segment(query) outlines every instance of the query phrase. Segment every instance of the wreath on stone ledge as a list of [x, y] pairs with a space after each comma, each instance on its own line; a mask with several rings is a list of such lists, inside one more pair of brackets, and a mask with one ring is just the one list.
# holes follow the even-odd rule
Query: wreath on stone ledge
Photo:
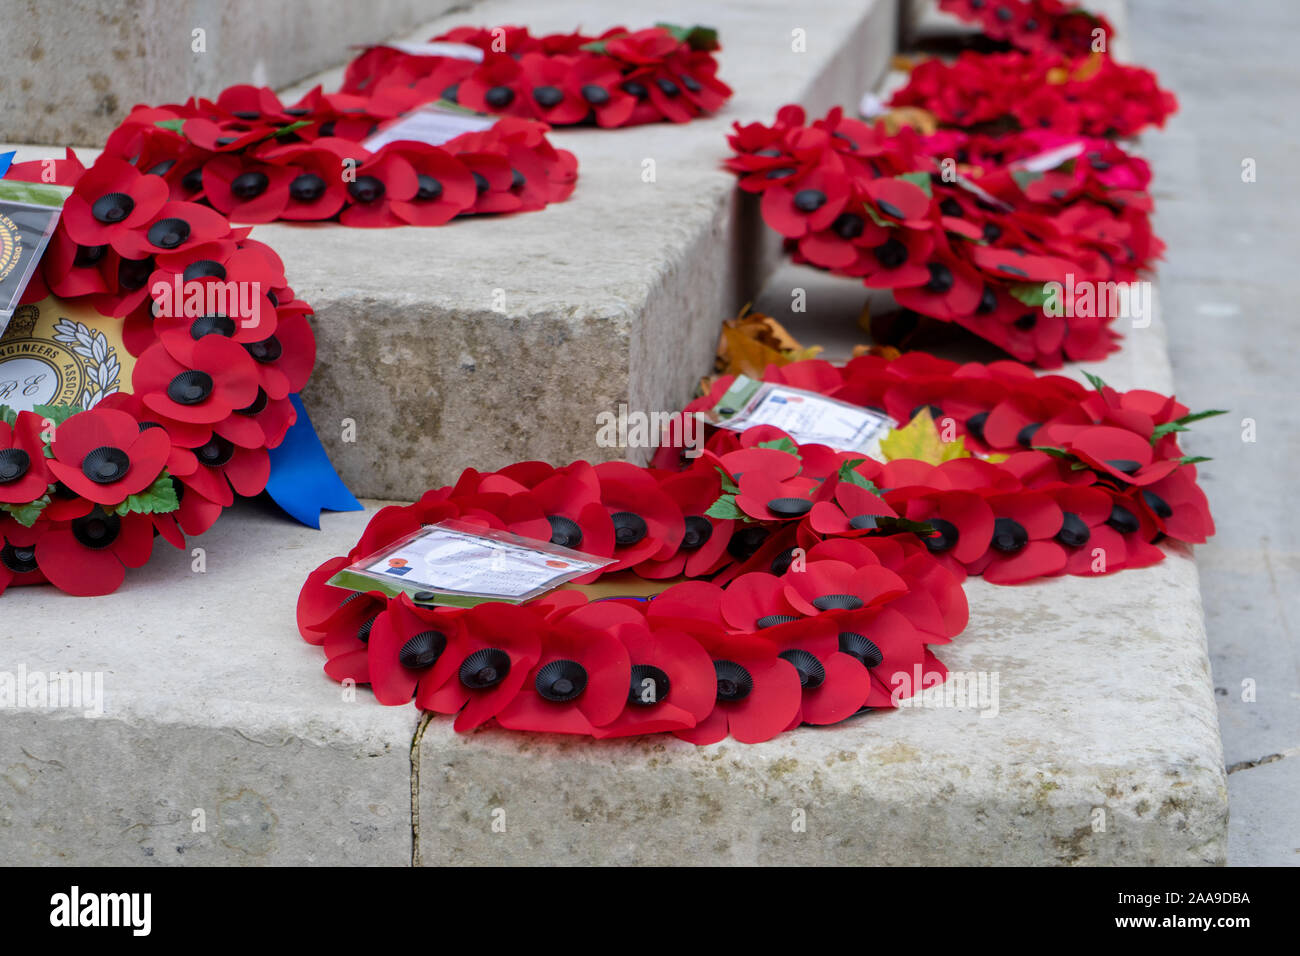
[[[58, 226], [0, 344], [0, 361], [25, 360], [35, 372], [5, 385], [0, 403], [0, 594], [11, 585], [49, 583], [72, 595], [105, 595], [122, 584], [126, 570], [148, 562], [156, 537], [184, 549], [186, 535], [201, 535], [239, 495], [252, 496], [264, 491], [271, 473], [270, 451], [280, 445], [299, 414], [290, 397], [302, 389], [316, 360], [308, 305], [295, 297], [276, 254], [207, 206], [173, 198], [164, 179], [107, 154], [87, 170], [69, 149], [66, 159], [15, 164], [7, 178], [71, 186]], [[233, 288], [249, 289], [249, 296], [224, 294]]]
[[[921, 317], [959, 325], [1020, 360], [1051, 368], [1070, 360], [1100, 360], [1117, 348], [1116, 318], [1133, 318], [1135, 328], [1150, 318], [1140, 281], [1165, 249], [1151, 225], [1150, 167], [1114, 140], [1163, 123], [1177, 103], [1149, 71], [1116, 62], [1105, 50], [1110, 24], [1052, 0], [964, 2], [944, 3], [951, 12], [1006, 26], [995, 35], [1024, 49], [997, 53], [964, 52], [952, 63], [934, 57], [911, 67], [907, 84], [865, 122], [845, 116], [840, 108], [809, 122], [801, 106], [785, 106], [771, 125], [736, 123], [727, 165], [739, 178], [739, 189], [760, 196], [763, 221], [783, 236], [796, 261], [862, 280], [869, 288], [889, 290], [904, 312], [887, 327], [872, 328], [884, 338], [903, 345]], [[1080, 51], [1078, 37], [1083, 29], [1101, 31], [1101, 49]]]
[[[460, 216], [534, 211], [568, 198], [575, 187], [578, 163], [571, 152], [553, 147], [545, 134], [553, 126], [589, 123], [607, 128], [667, 120], [679, 123], [721, 107], [732, 91], [716, 77], [716, 34], [708, 28], [662, 25], [632, 33], [618, 27], [597, 37], [569, 34], [535, 37], [520, 27], [454, 29], [426, 45], [378, 45], [349, 63], [342, 90], [325, 94], [319, 86], [288, 106], [270, 89], [245, 85], [227, 88], [214, 101], [195, 97], [183, 104], [135, 108], [110, 136], [104, 152], [161, 178], [173, 200], [210, 205], [231, 221], [247, 223], [332, 220], [357, 227], [438, 226]], [[415, 128], [421, 118], [435, 125]]]
[[[1056, 575], [1099, 576], [1162, 561], [1161, 541], [1200, 542], [1214, 532], [1207, 502], [1196, 481], [1196, 462], [1178, 448], [1178, 434], [1205, 416], [1149, 390], [1119, 392], [1093, 377], [1092, 388], [1012, 362], [960, 365], [913, 352], [892, 360], [867, 354], [840, 368], [816, 359], [769, 367], [763, 379], [870, 408], [906, 424], [881, 441], [881, 459], [806, 443], [766, 424], [738, 432], [713, 426], [702, 454], [692, 459], [681, 448], [690, 417], [715, 410], [735, 381], [726, 375], [674, 420], [652, 467], [579, 461], [560, 468], [531, 460], [487, 474], [467, 469], [454, 485], [428, 492], [417, 503], [379, 510], [350, 554], [328, 560], [308, 578], [298, 600], [298, 625], [304, 640], [323, 647], [330, 678], [370, 685], [378, 701], [453, 716], [460, 732], [493, 720], [505, 728], [610, 737], [666, 732], [701, 745], [725, 738], [757, 743], [801, 724], [832, 724], [871, 709], [887, 708], [944, 679], [946, 670], [930, 649], [959, 635], [968, 617], [962, 582], [970, 573], [1002, 585]], [[614, 559], [610, 567], [521, 605], [486, 603], [468, 609], [435, 605], [435, 595], [347, 589], [328, 583], [341, 571], [422, 527], [451, 518]]]

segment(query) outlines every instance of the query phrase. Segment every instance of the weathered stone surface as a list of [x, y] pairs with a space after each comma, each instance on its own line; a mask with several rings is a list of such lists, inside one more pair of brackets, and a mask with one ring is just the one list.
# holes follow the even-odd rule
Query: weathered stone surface
[[[597, 414], [617, 411], [620, 403], [644, 412], [675, 410], [709, 366], [720, 320], [752, 295], [775, 262], [779, 246], [771, 232], [758, 229], [756, 207], [738, 202], [734, 177], [721, 167], [732, 122], [770, 121], [780, 105], [797, 100], [823, 111], [838, 102], [851, 102], [884, 71], [893, 44], [895, 4], [884, 0], [820, 1], [795, 6], [776, 0], [704, 10], [685, 0], [623, 4], [616, 14], [627, 25], [705, 19], [718, 28], [723, 48], [720, 74], [737, 92], [720, 114], [681, 125], [659, 124], [622, 130], [556, 129], [552, 141], [576, 154], [581, 165], [577, 190], [569, 201], [515, 217], [470, 219], [435, 229], [362, 230], [277, 224], [257, 228], [255, 235], [280, 252], [296, 291], [315, 307], [320, 362], [303, 396], [341, 473], [361, 495], [410, 498], [452, 477], [463, 466], [494, 467], [525, 458], [621, 458], [626, 451], [597, 445]], [[596, 27], [588, 4], [566, 0], [529, 11], [528, 25], [538, 31]], [[420, 30], [423, 36], [455, 24], [519, 21], [518, 4], [489, 0]], [[792, 52], [792, 30], [807, 30], [807, 52]], [[355, 444], [340, 441], [344, 418], [356, 422]], [[646, 160], [654, 161], [655, 182], [642, 182]]]
[[439, 718], [426, 727], [420, 746], [419, 860], [425, 864], [680, 863], [955, 865], [1008, 864], [1213, 864], [1225, 861], [1226, 795], [1193, 561], [1175, 554], [1156, 567], [1095, 581], [1069, 578], [1018, 589], [971, 583], [971, 626], [940, 654], [952, 672], [984, 675], [986, 690], [997, 689], [996, 712], [973, 693], [965, 706], [924, 706], [871, 714], [828, 729], [803, 728], [756, 747], [727, 742], [702, 749], [671, 738], [608, 742], [516, 735], [496, 730], [460, 738]]
[[322, 671], [323, 655], [299, 639], [294, 623], [295, 596], [306, 574], [326, 557], [351, 547], [369, 515], [362, 513], [327, 516], [319, 533], [250, 502], [234, 510], [192, 545], [204, 549], [205, 573], [193, 572], [197, 557], [160, 544], [152, 561], [112, 596], [77, 600], [48, 587], [12, 588], [0, 600], [0, 676], [72, 671], [102, 675], [102, 716], [85, 716], [93, 697], [74, 707], [0, 707], [0, 859], [13, 864], [406, 864], [411, 856], [410, 746], [417, 719], [412, 708], [379, 708], [365, 689], [351, 703]]
[[[192, 95], [213, 96], [236, 82], [283, 87], [348, 57], [344, 44], [374, 43], [448, 10], [456, 0], [370, 0], [364, 3], [314, 3], [309, 0], [228, 0], [219, 4], [196, 0], [61, 0], [57, 3], [7, 0], [0, 1], [0, 61], [6, 65], [0, 80], [0, 129], [8, 140], [99, 146], [135, 103], [180, 102]], [[200, 38], [205, 49], [194, 50]]]
[[[1230, 414], [1199, 424], [1185, 445], [1189, 453], [1213, 458], [1198, 468], [1218, 522], [1218, 534], [1197, 554], [1230, 792], [1229, 862], [1233, 865], [1298, 865], [1300, 854], [1300, 641], [1296, 632], [1295, 600], [1300, 588], [1300, 516], [1285, 504], [1294, 493], [1300, 437], [1291, 420], [1300, 395], [1293, 356], [1300, 352], [1300, 325], [1287, 319], [1295, 295], [1300, 239], [1292, 225], [1300, 211], [1300, 196], [1270, 170], [1289, 168], [1295, 140], [1289, 126], [1245, 120], [1239, 138], [1220, 135], [1225, 126], [1287, 107], [1300, 80], [1292, 39], [1300, 28], [1300, 5], [1257, 5], [1248, 18], [1230, 4], [1196, 8], [1162, 0], [1133, 5], [1131, 20], [1136, 51], [1179, 98], [1180, 108], [1163, 131], [1144, 138], [1145, 152], [1157, 173], [1156, 232], [1169, 244], [1161, 274], [1172, 335], [1170, 353], [1181, 400], [1195, 408], [1229, 408]], [[1165, 29], [1170, 16], [1177, 16], [1178, 30]], [[1249, 766], [1280, 753], [1284, 759]], [[1246, 182], [1247, 166], [1259, 174]]]
[[[1101, 580], [1061, 579], [1013, 589], [970, 582], [971, 626], [940, 654], [953, 672], [997, 677], [996, 717], [990, 699], [872, 714], [832, 729], [800, 729], [764, 745], [696, 748], [670, 738], [618, 743], [487, 732], [459, 738], [444, 717], [425, 725], [412, 767], [413, 708], [380, 708], [363, 689], [349, 704], [293, 628], [293, 601], [309, 569], [355, 542], [367, 515], [327, 515], [318, 534], [244, 504], [193, 544], [205, 549], [206, 573], [191, 573], [192, 556], [164, 549], [116, 595], [87, 602], [41, 588], [11, 590], [0, 601], [0, 672], [66, 670], [104, 673], [105, 716], [90, 719], [68, 710], [0, 710], [0, 859], [41, 863], [403, 863], [411, 858], [411, 771], [419, 778], [417, 859], [425, 863], [1221, 863], [1225, 857], [1226, 793], [1194, 566], [1187, 554]], [[318, 425], [355, 416], [359, 442], [339, 448], [355, 471], [374, 468], [401, 443], [394, 417], [368, 421], [354, 410], [366, 400], [428, 415], [450, 393], [460, 402], [437, 442], [416, 445], [422, 489], [469, 463], [485, 468], [525, 454], [535, 418], [495, 427], [500, 455], [462, 429], [501, 414], [501, 400], [577, 406], [586, 421], [627, 393], [612, 384], [590, 401], [601, 376], [630, 375], [631, 357], [664, 350], [661, 408], [679, 405], [710, 350], [720, 312], [695, 312], [709, 268], [740, 276], [737, 263], [718, 265], [702, 224], [732, 236], [731, 181], [674, 146], [686, 126], [604, 134], [575, 131], [558, 135], [624, 138], [634, 173], [593, 160], [589, 208], [627, 221], [590, 247], [634, 276], [617, 295], [592, 289], [585, 221], [542, 224], [565, 206], [503, 222], [371, 234], [325, 226], [257, 228], [280, 251], [301, 236], [289, 272], [307, 297], [336, 296], [319, 325], [331, 390], [315, 398]], [[850, 330], [865, 293], [857, 283], [785, 265], [760, 298], [774, 313], [793, 285], [806, 286], [813, 325], [790, 325], [809, 344], [831, 323]], [[1118, 387], [1171, 388], [1159, 317], [1148, 329], [1129, 330], [1126, 351], [1093, 368]], [[625, 345], [626, 362], [601, 365], [584, 381], [555, 361], [597, 360], [574, 339], [587, 329]], [[495, 320], [492, 388], [478, 384], [479, 358], [456, 316]], [[655, 200], [603, 204], [596, 190], [639, 188], [640, 157], [661, 158]], [[367, 365], [379, 380], [402, 363], [424, 363], [429, 376], [364, 400]], [[708, 210], [662, 195], [666, 169], [684, 187], [718, 199]], [[627, 210], [648, 215], [659, 202], [671, 207], [647, 238]], [[768, 118], [774, 105], [730, 108], [725, 120]], [[800, 10], [812, 43], [832, 15]], [[542, 411], [541, 423], [563, 433], [576, 421]], [[491, 313], [490, 292], [508, 289], [506, 314]], [[406, 257], [404, 267], [373, 251], [389, 243]], [[1283, 763], [1233, 774], [1236, 787]], [[402, 333], [383, 331], [382, 314], [410, 326]], [[205, 810], [206, 833], [192, 830], [195, 809]], [[526, 248], [536, 258], [528, 270], [513, 265]], [[565, 268], [548, 278], [546, 249]], [[552, 26], [573, 26], [574, 14], [560, 10]], [[374, 347], [346, 361], [348, 343]], [[510, 337], [533, 344], [541, 366]], [[698, 148], [723, 155], [719, 137]], [[328, 292], [347, 282], [356, 296]]]
[[[419, 748], [420, 803], [417, 857], [427, 864], [551, 863], [1048, 864], [1222, 864], [1226, 856], [1227, 794], [1194, 560], [1184, 548], [1159, 565], [1099, 579], [1061, 578], [1022, 587], [997, 587], [972, 578], [967, 587], [972, 616], [966, 632], [938, 652], [955, 677], [930, 705], [872, 714], [829, 728], [803, 728], [756, 747], [729, 741], [702, 749], [670, 738], [623, 742], [571, 741], [490, 731], [460, 738], [440, 719], [426, 727]], [[784, 317], [804, 343], [820, 342], [831, 320], [850, 327], [866, 293], [859, 285], [803, 267], [784, 266], [758, 302], [789, 303], [791, 286], [807, 287], [810, 313]], [[1157, 313], [1150, 327], [1129, 331], [1123, 352], [1090, 367], [1118, 387], [1171, 388], [1163, 326]], [[505, 832], [492, 829], [504, 812]], [[816, 314], [813, 326], [794, 321]]]

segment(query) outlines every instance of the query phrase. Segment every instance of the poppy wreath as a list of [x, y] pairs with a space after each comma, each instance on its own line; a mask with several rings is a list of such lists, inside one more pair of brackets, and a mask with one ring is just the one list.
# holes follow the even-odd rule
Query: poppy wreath
[[[488, 474], [466, 469], [455, 485], [428, 492], [417, 503], [379, 510], [350, 554], [330, 559], [310, 575], [299, 596], [297, 616], [301, 636], [324, 649], [328, 676], [370, 685], [378, 702], [455, 716], [455, 730], [467, 732], [492, 720], [506, 729], [613, 737], [666, 732], [701, 745], [730, 737], [755, 744], [801, 724], [833, 724], [870, 708], [887, 708], [947, 675], [928, 645], [947, 643], [965, 627], [968, 609], [960, 582], [901, 522], [813, 544], [802, 554], [799, 520], [816, 488], [829, 497], [860, 458], [787, 441], [704, 455], [684, 469], [646, 469], [623, 462], [555, 466], [525, 461]], [[663, 585], [656, 596], [592, 598], [581, 590], [558, 589], [519, 606], [492, 601], [469, 609], [422, 605], [409, 594], [348, 591], [326, 583], [340, 569], [420, 527], [450, 518], [550, 541], [616, 560], [576, 584], [628, 573]], [[736, 482], [770, 506], [759, 518], [718, 516], [716, 505]]]
[[924, 108], [942, 124], [967, 129], [984, 129], [999, 132], [1036, 128], [1089, 136], [1130, 137], [1151, 125], [1159, 127], [1178, 108], [1174, 94], [1159, 87], [1154, 72], [1118, 62], [1103, 53], [1071, 58], [1052, 53], [1009, 52], [988, 54], [966, 51], [951, 62], [929, 59], [912, 68], [907, 84], [893, 94], [890, 105]]
[[[70, 149], [65, 159], [14, 164], [7, 178], [65, 185], [72, 189], [51, 242], [22, 298], [30, 304], [54, 295], [65, 301], [89, 303], [100, 315], [120, 319], [123, 346], [135, 358], [128, 391], [102, 389], [86, 406], [40, 406], [22, 412], [0, 405], [0, 594], [9, 586], [49, 582], [66, 593], [86, 596], [110, 593], [123, 583], [126, 568], [140, 567], [149, 559], [156, 536], [181, 549], [187, 535], [203, 534], [235, 497], [262, 493], [270, 476], [270, 457], [298, 416], [289, 396], [301, 390], [316, 360], [309, 306], [294, 295], [277, 254], [207, 206], [173, 198], [164, 179], [105, 153], [87, 170]], [[217, 283], [243, 283], [259, 297], [224, 296], [225, 312], [195, 314], [163, 295], [182, 288], [187, 299]]]
[[373, 152], [362, 145], [381, 125], [420, 103], [404, 98], [323, 93], [318, 86], [293, 106], [284, 105], [270, 89], [244, 85], [226, 89], [214, 100], [192, 99], [183, 104], [158, 107], [136, 106], [109, 138], [104, 152], [162, 180], [172, 201], [209, 205], [228, 220], [243, 223], [334, 220], [355, 227], [436, 226], [462, 215], [534, 211], [569, 197], [575, 187], [578, 163], [572, 153], [554, 148], [546, 138], [546, 123], [506, 116], [484, 130], [467, 131], [437, 146], [409, 140], [390, 141]]
[[[868, 355], [840, 368], [816, 359], [768, 369], [765, 379], [873, 407], [915, 427], [951, 422], [957, 436], [935, 462], [885, 450], [885, 462], [795, 440], [771, 426], [714, 431], [695, 458], [668, 444], [648, 469], [621, 462], [555, 466], [525, 461], [488, 474], [467, 469], [455, 484], [376, 513], [356, 547], [313, 571], [299, 595], [298, 622], [303, 639], [324, 649], [329, 677], [370, 684], [378, 701], [455, 716], [455, 729], [467, 732], [493, 719], [504, 728], [609, 737], [666, 732], [702, 745], [730, 737], [755, 743], [802, 724], [831, 724], [871, 708], [886, 708], [947, 676], [929, 646], [949, 642], [966, 625], [967, 605], [960, 583], [971, 573], [1004, 585], [1060, 574], [1100, 575], [1162, 560], [1159, 539], [1203, 542], [1214, 526], [1191, 459], [1180, 454], [1176, 435], [1204, 416], [1152, 391], [1119, 392], [1094, 379], [1093, 389], [1010, 362], [962, 365], [912, 352], [892, 361]], [[519, 606], [491, 602], [471, 609], [426, 606], [406, 595], [351, 591], [327, 583], [337, 572], [423, 526], [451, 517], [616, 559], [577, 584], [626, 573], [665, 584], [652, 598], [590, 597], [580, 589], [555, 591]], [[725, 375], [682, 415], [712, 409], [735, 379]]]
[[435, 37], [432, 42], [468, 45], [482, 52], [481, 63], [454, 56], [427, 55], [385, 46], [372, 47], [348, 65], [341, 92], [410, 108], [419, 102], [440, 99], [477, 111], [542, 121], [552, 126], [589, 125], [610, 128], [665, 121], [682, 123], [719, 109], [731, 95], [731, 89], [717, 77], [717, 34], [710, 27], [661, 24], [633, 32], [619, 26], [595, 37], [578, 33], [532, 36], [525, 27], [459, 28]]
[[[795, 261], [860, 279], [870, 288], [887, 289], [907, 312], [962, 326], [1019, 359], [1052, 369], [1067, 360], [1099, 360], [1115, 349], [1114, 303], [1094, 295], [1102, 283], [1130, 283], [1164, 251], [1150, 227], [1149, 168], [1107, 140], [1061, 136], [1035, 130], [1004, 139], [944, 129], [926, 137], [906, 126], [893, 135], [884, 127], [845, 117], [839, 107], [809, 124], [801, 107], [787, 105], [772, 124], [737, 124], [729, 142], [736, 153], [725, 163], [738, 177], [741, 190], [759, 195], [764, 222], [784, 236]], [[1024, 158], [1072, 144], [1075, 152], [1045, 171], [1023, 167]], [[941, 172], [945, 156], [959, 159], [961, 177]], [[1062, 296], [1052, 303], [1047, 283], [1058, 283]], [[1086, 306], [1074, 296], [1092, 294]]]
[[989, 39], [1020, 50], [1032, 52], [1053, 51], [1071, 55], [1082, 55], [1097, 49], [1099, 39], [1103, 44], [1114, 32], [1107, 18], [1059, 0], [939, 0], [938, 9], [980, 26], [982, 33]]
[[[1036, 376], [1027, 366], [1012, 362], [959, 364], [914, 351], [892, 360], [872, 355], [857, 357], [841, 368], [816, 359], [769, 367], [762, 378], [879, 411], [931, 440], [935, 452], [923, 460], [886, 451], [887, 463], [865, 462], [857, 466], [852, 486], [838, 488], [829, 500], [817, 494], [805, 520], [804, 541], [871, 527], [874, 514], [931, 525], [923, 540], [928, 550], [959, 578], [978, 573], [994, 584], [1016, 584], [1059, 574], [1094, 576], [1157, 563], [1164, 558], [1159, 542], [1204, 543], [1215, 530], [1206, 497], [1197, 483], [1196, 464], [1207, 459], [1183, 455], [1177, 436], [1196, 421], [1222, 413], [1219, 409], [1194, 413], [1171, 397], [1145, 390], [1121, 392], [1088, 375], [1091, 388], [1061, 375]], [[714, 429], [705, 448], [718, 455], [773, 436], [757, 427], [743, 433]], [[686, 406], [684, 416], [715, 408], [735, 378], [721, 375], [707, 394]], [[742, 485], [733, 506], [753, 516], [752, 500]], [[667, 466], [679, 452], [662, 448], [653, 464]], [[876, 512], [878, 498], [889, 508]]]

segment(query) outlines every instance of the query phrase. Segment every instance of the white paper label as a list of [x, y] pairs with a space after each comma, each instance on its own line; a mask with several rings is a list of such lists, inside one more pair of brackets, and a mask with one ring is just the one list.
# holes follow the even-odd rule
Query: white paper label
[[428, 42], [424, 43], [404, 42], [386, 42], [377, 46], [393, 49], [406, 54], [418, 56], [435, 56], [452, 58], [475, 62], [482, 62], [484, 58], [483, 50], [472, 45], [446, 42]]
[[741, 431], [757, 425], [770, 425], [785, 431], [797, 444], [822, 444], [843, 451], [871, 452], [894, 425], [891, 419], [873, 411], [833, 400], [813, 393], [778, 385], [770, 385], [760, 391], [752, 402], [738, 414], [718, 423], [720, 427]]
[[390, 142], [409, 140], [439, 146], [464, 133], [481, 131], [491, 128], [498, 118], [446, 111], [426, 106], [400, 117], [382, 127], [362, 144], [367, 150], [373, 152]]
[[1075, 158], [1084, 152], [1085, 144], [1081, 140], [1031, 156], [1013, 164], [1013, 167], [1033, 172], [1045, 172], [1055, 169], [1069, 160]]
[[435, 526], [363, 568], [366, 572], [398, 581], [408, 588], [413, 584], [431, 591], [520, 598], [538, 589], [546, 589], [561, 578], [595, 571], [604, 565], [563, 557], [511, 543]]
[[865, 118], [870, 119], [886, 113], [888, 109], [881, 98], [874, 93], [869, 91], [863, 95], [859, 103], [859, 115]]

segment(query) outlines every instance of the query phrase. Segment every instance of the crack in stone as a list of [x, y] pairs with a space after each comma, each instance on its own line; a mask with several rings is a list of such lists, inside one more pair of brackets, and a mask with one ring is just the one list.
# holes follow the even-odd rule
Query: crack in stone
[[1226, 768], [1226, 773], [1230, 775], [1238, 771], [1249, 769], [1267, 764], [1300, 754], [1300, 748], [1292, 748], [1284, 751], [1267, 755], [1251, 760], [1237, 762]]
[[411, 768], [411, 815], [412, 849], [411, 863], [412, 867], [420, 865], [419, 828], [419, 809], [420, 787], [419, 783], [420, 765], [419, 748], [424, 733], [432, 718], [431, 713], [423, 713], [414, 734], [410, 752]]

